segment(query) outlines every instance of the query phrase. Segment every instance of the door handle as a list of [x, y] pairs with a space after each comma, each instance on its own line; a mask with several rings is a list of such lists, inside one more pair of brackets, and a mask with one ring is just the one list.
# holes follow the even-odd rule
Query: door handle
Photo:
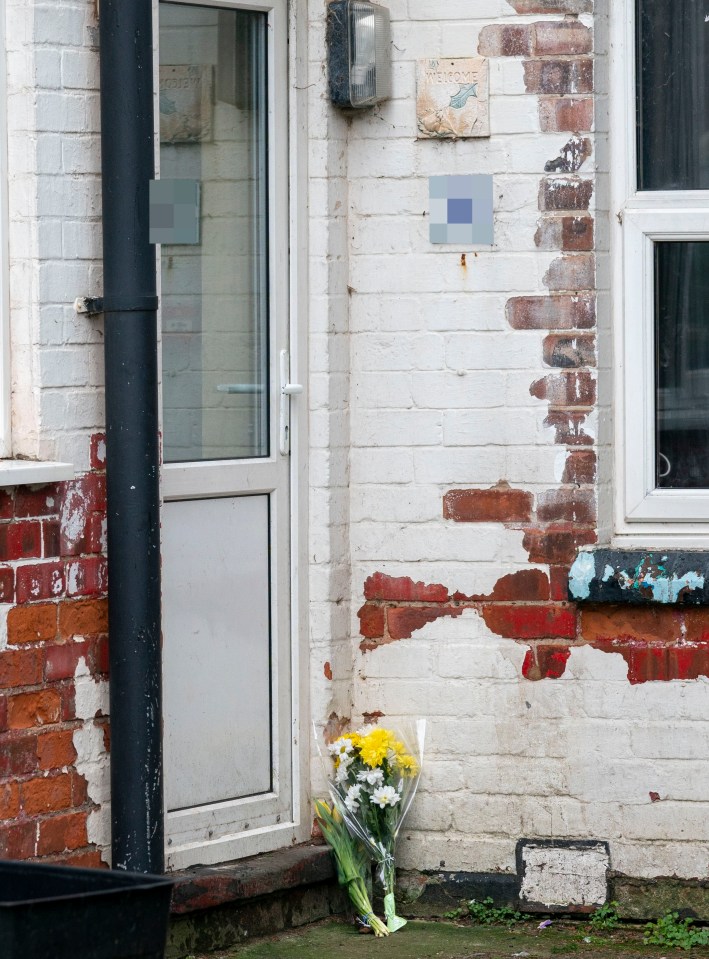
[[303, 394], [304, 385], [290, 382], [290, 369], [289, 354], [287, 350], [281, 350], [280, 355], [280, 413], [279, 436], [279, 448], [281, 455], [288, 456], [290, 451], [290, 396]]

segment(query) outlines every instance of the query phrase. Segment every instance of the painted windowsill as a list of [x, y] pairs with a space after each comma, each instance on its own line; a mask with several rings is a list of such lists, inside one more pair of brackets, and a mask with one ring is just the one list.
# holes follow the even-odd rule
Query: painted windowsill
[[580, 551], [569, 573], [568, 594], [571, 601], [585, 603], [618, 603], [639, 605], [656, 604], [709, 605], [709, 552], [698, 550], [622, 550], [602, 547]]
[[73, 465], [65, 462], [0, 459], [0, 487], [23, 485], [39, 485], [47, 483], [73, 479], [76, 474]]

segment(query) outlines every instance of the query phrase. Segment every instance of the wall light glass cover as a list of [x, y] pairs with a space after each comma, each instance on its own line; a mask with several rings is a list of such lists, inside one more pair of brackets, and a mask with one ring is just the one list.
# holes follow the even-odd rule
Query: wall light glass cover
[[364, 0], [334, 0], [328, 6], [328, 35], [330, 96], [333, 102], [339, 106], [359, 108], [368, 107], [388, 98], [391, 93], [390, 23], [388, 8]]

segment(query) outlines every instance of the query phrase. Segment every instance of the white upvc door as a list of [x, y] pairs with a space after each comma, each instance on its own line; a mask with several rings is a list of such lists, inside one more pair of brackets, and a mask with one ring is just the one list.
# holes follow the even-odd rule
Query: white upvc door
[[293, 753], [297, 724], [292, 692], [289, 415], [299, 387], [289, 383], [288, 142], [287, 30], [286, 0], [188, 3], [174, 0], [158, 5], [161, 214], [156, 218], [160, 233], [163, 443], [162, 494], [164, 743], [167, 868], [223, 862], [288, 844], [296, 834]]

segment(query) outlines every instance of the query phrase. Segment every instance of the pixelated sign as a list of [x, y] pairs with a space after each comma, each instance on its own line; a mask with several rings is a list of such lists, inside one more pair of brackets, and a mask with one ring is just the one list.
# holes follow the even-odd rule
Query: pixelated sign
[[429, 178], [430, 214], [430, 242], [436, 244], [473, 244], [492, 245], [494, 241], [493, 216], [493, 178], [489, 175], [488, 174], [435, 176]]
[[199, 244], [200, 181], [191, 179], [162, 179], [150, 181], [149, 196], [149, 242], [167, 244]]

